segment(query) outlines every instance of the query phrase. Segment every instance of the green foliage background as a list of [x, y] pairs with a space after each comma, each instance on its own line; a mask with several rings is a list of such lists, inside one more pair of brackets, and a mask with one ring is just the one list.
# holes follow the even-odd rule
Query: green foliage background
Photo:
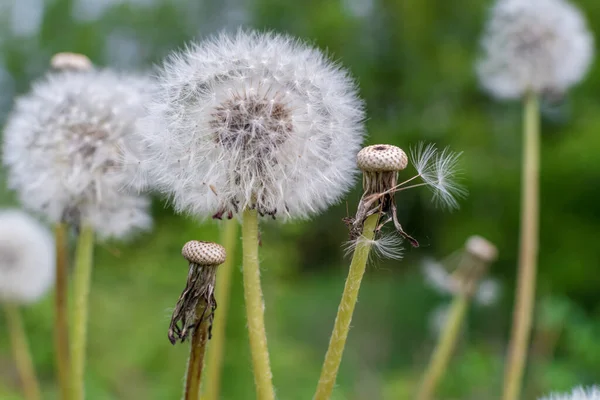
[[[499, 397], [513, 295], [518, 234], [521, 104], [495, 102], [479, 89], [473, 70], [478, 44], [489, 1], [403, 0], [203, 0], [0, 0], [0, 123], [5, 119], [15, 96], [28, 90], [32, 81], [44, 74], [52, 54], [59, 51], [85, 52], [96, 64], [144, 71], [189, 40], [241, 25], [290, 33], [314, 42], [350, 69], [357, 78], [368, 107], [368, 143], [384, 142], [406, 147], [423, 140], [462, 151], [465, 183], [471, 193], [458, 212], [446, 213], [431, 206], [428, 192], [415, 190], [398, 197], [403, 226], [422, 241], [421, 249], [407, 249], [403, 262], [375, 261], [366, 275], [334, 399], [410, 399], [435, 341], [427, 324], [434, 309], [449, 300], [427, 288], [418, 269], [423, 256], [444, 257], [461, 247], [468, 235], [481, 234], [499, 245], [500, 258], [490, 272], [503, 286], [501, 301], [490, 308], [472, 307], [459, 347], [440, 392], [440, 399], [494, 399]], [[552, 390], [565, 390], [577, 384], [600, 383], [600, 247], [595, 244], [600, 226], [600, 67], [596, 63], [585, 81], [558, 103], [543, 105], [542, 205], [539, 292], [533, 355], [527, 373], [527, 400]], [[179, 399], [187, 354], [186, 346], [170, 346], [166, 336], [169, 314], [185, 282], [186, 265], [180, 254], [181, 244], [190, 239], [218, 240], [218, 225], [175, 215], [159, 198], [154, 203], [155, 230], [127, 242], [97, 245], [92, 298], [87, 390], [89, 399]], [[339, 205], [311, 221], [288, 224], [266, 223], [263, 231], [262, 264], [270, 350], [278, 396], [282, 400], [310, 399], [316, 384], [348, 264], [341, 249], [347, 233], [340, 218], [355, 209], [360, 193], [357, 188]], [[253, 399], [254, 395], [238, 267], [234, 282], [223, 390], [223, 399]], [[53, 371], [51, 295], [23, 312], [46, 400], [56, 398]], [[0, 318], [0, 399], [19, 399], [17, 377], [11, 360], [4, 322]], [[577, 0], [593, 30], [600, 33], [600, 8], [595, 0]], [[0, 205], [17, 204], [1, 180]]]

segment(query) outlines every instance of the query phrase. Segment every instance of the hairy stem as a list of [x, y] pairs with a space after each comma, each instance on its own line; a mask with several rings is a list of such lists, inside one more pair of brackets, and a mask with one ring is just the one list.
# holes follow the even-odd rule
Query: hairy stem
[[260, 272], [258, 256], [258, 220], [257, 211], [245, 209], [243, 213], [242, 238], [243, 246], [243, 272], [244, 290], [250, 346], [257, 396], [257, 400], [273, 400], [275, 396], [272, 379], [264, 318], [264, 303], [260, 279]]
[[[199, 400], [200, 396], [200, 389], [204, 364], [204, 359], [207, 345], [210, 322], [210, 318], [204, 318], [193, 332], [192, 337], [189, 357], [188, 362], [184, 400]], [[211, 311], [206, 309], [206, 302], [200, 301], [196, 310], [196, 315], [203, 315]]]
[[539, 171], [540, 147], [539, 106], [537, 96], [530, 92], [526, 97], [525, 104], [523, 149], [523, 163], [521, 189], [521, 228], [518, 273], [515, 304], [513, 314], [513, 324], [509, 349], [508, 360], [505, 371], [505, 376], [503, 400], [517, 400], [520, 396], [527, 355], [527, 350], [530, 339], [534, 306], [539, 234]]
[[40, 395], [39, 384], [35, 372], [30, 352], [22, 319], [17, 305], [6, 303], [4, 306], [5, 315], [14, 358], [21, 382], [24, 398], [27, 400], [40, 400]]
[[365, 221], [363, 228], [362, 235], [359, 239], [354, 252], [349, 271], [340, 303], [329, 345], [322, 368], [320, 378], [314, 398], [314, 400], [328, 400], [332, 393], [341, 361], [346, 341], [349, 331], [354, 309], [356, 304], [361, 283], [366, 267], [371, 246], [371, 241], [374, 237], [375, 232], [380, 214], [377, 213], [368, 217]]
[[448, 316], [438, 342], [434, 350], [432, 357], [424, 375], [418, 393], [417, 400], [429, 400], [433, 399], [436, 389], [447, 368], [456, 344], [459, 332], [467, 310], [469, 301], [467, 295], [460, 294], [454, 297]]
[[202, 397], [205, 400], [218, 400], [220, 397], [220, 387], [225, 345], [226, 337], [226, 325], [229, 305], [231, 281], [234, 262], [235, 264], [235, 252], [238, 239], [238, 224], [237, 220], [234, 219], [225, 221], [221, 236], [221, 242], [225, 248], [227, 255], [226, 261], [218, 268], [215, 292], [218, 310], [215, 314], [215, 319], [212, 332], [211, 346], [208, 351], [207, 367], [204, 393]]
[[70, 356], [71, 354], [71, 396], [72, 400], [83, 400], [85, 396], [84, 387], [85, 373], [86, 343], [88, 316], [89, 298], [91, 283], [91, 279], [93, 256], [94, 232], [90, 226], [86, 224], [82, 224], [80, 233], [78, 239], [75, 257], [75, 264], [73, 286], [73, 294], [74, 300], [72, 314], [72, 329], [70, 337], [71, 341]]
[[56, 364], [60, 396], [62, 400], [69, 400], [69, 349], [68, 320], [68, 248], [67, 225], [64, 223], [56, 223], [55, 228], [56, 255], [55, 288], [55, 311], [54, 332], [55, 360]]

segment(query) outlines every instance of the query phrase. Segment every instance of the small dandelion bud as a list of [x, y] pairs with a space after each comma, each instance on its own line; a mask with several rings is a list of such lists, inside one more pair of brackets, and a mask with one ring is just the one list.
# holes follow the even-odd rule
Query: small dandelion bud
[[496, 246], [489, 241], [482, 237], [477, 235], [469, 237], [465, 245], [466, 251], [473, 256], [478, 258], [487, 263], [491, 263], [497, 259], [498, 253]]
[[209, 321], [209, 338], [215, 311], [217, 306], [214, 294], [216, 275], [216, 267], [225, 262], [226, 252], [223, 246], [215, 243], [192, 240], [186, 243], [182, 249], [182, 255], [189, 263], [189, 271], [185, 288], [178, 300], [172, 316], [168, 334], [170, 342], [174, 344], [178, 341], [184, 342], [196, 329], [203, 321]]
[[556, 393], [553, 393], [548, 396], [538, 399], [541, 400], [600, 400], [600, 386], [587, 387], [589, 388], [581, 387], [577, 387], [573, 389], [570, 393], [564, 393], [560, 394]]
[[145, 147], [140, 153], [131, 152], [130, 159], [136, 160], [141, 170], [160, 190], [170, 195], [177, 210], [201, 216], [211, 215], [218, 219], [231, 217], [245, 209], [255, 209], [262, 215], [303, 218], [321, 211], [338, 200], [350, 188], [356, 174], [355, 157], [363, 138], [364, 103], [358, 98], [356, 84], [346, 71], [327, 59], [322, 52], [288, 36], [266, 33], [240, 31], [234, 35], [223, 34], [189, 47], [167, 61], [159, 78], [160, 87], [149, 107], [148, 117], [144, 121], [141, 140]]
[[47, 292], [54, 282], [54, 274], [55, 252], [54, 243], [51, 233], [34, 218], [18, 210], [0, 210], [0, 300], [19, 304], [34, 302]]
[[82, 219], [90, 224], [99, 237], [122, 237], [137, 229], [148, 229], [151, 225], [151, 218], [148, 213], [149, 199], [125, 189], [138, 170], [122, 163], [124, 143], [127, 137], [135, 132], [138, 119], [142, 115], [147, 92], [152, 83], [138, 76], [120, 75], [110, 71], [88, 70], [51, 73], [33, 85], [31, 92], [19, 98], [8, 120], [4, 134], [3, 163], [7, 167], [9, 187], [16, 191], [22, 204], [27, 208], [44, 216], [51, 222], [67, 222], [77, 227]]
[[477, 70], [482, 86], [496, 97], [509, 99], [522, 97], [528, 90], [538, 94], [553, 93], [561, 94], [582, 79], [588, 70], [592, 60], [594, 51], [593, 37], [586, 25], [585, 19], [579, 10], [567, 0], [497, 0], [490, 13], [490, 17], [481, 43], [483, 54], [477, 65]]
[[93, 65], [89, 58], [82, 54], [67, 52], [62, 52], [54, 55], [51, 59], [50, 64], [53, 69], [58, 70], [88, 71], [92, 69]]

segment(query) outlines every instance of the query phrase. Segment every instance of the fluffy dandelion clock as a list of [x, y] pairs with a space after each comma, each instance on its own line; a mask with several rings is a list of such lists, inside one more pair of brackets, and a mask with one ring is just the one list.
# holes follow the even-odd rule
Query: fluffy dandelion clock
[[323, 53], [296, 39], [278, 34], [239, 31], [236, 35], [222, 34], [190, 47], [166, 61], [160, 77], [160, 87], [149, 107], [149, 116], [144, 120], [143, 141], [149, 151], [147, 155], [135, 155], [147, 176], [163, 190], [171, 195], [176, 209], [198, 215], [230, 218], [243, 209], [255, 209], [262, 215], [290, 217], [306, 217], [323, 209], [339, 199], [352, 184], [356, 169], [355, 157], [363, 138], [363, 102], [358, 98], [356, 85], [347, 72], [327, 59]]
[[26, 303], [33, 302], [46, 293], [53, 283], [54, 279], [54, 264], [55, 258], [54, 243], [51, 233], [42, 225], [32, 217], [18, 210], [0, 210], [0, 300], [16, 303]]
[[600, 400], [600, 387], [595, 386], [587, 388], [582, 387], [578, 387], [574, 389], [569, 393], [563, 393], [559, 394], [555, 393], [549, 395], [549, 396], [541, 398], [540, 400]]
[[594, 49], [593, 38], [580, 11], [567, 0], [498, 0], [493, 8], [482, 41], [483, 54], [477, 66], [477, 71], [483, 87], [498, 98], [521, 98], [528, 90], [538, 94], [563, 92], [583, 78], [592, 61]]
[[137, 228], [148, 228], [152, 223], [147, 211], [150, 200], [124, 189], [136, 173], [135, 168], [122, 165], [122, 149], [126, 137], [134, 133], [138, 119], [144, 111], [143, 105], [150, 85], [145, 79], [92, 69], [52, 73], [34, 84], [31, 92], [18, 99], [15, 107], [7, 122], [4, 138], [3, 159], [9, 173], [9, 185], [16, 190], [24, 206], [47, 217], [52, 222], [68, 221], [75, 224], [84, 219], [102, 237], [120, 237]]

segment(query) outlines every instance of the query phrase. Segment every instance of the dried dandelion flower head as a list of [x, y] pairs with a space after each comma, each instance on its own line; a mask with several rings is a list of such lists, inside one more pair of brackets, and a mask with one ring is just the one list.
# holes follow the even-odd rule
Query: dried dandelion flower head
[[122, 164], [122, 148], [126, 137], [135, 133], [137, 119], [141, 116], [149, 82], [142, 78], [93, 69], [52, 73], [34, 84], [31, 92], [18, 99], [15, 107], [7, 122], [4, 136], [3, 161], [8, 169], [9, 186], [17, 191], [22, 204], [29, 209], [42, 214], [52, 222], [63, 220], [77, 225], [81, 219], [92, 225], [100, 237], [121, 237], [137, 228], [147, 228], [152, 224], [148, 212], [149, 200], [125, 189], [135, 174], [137, 169]]
[[256, 208], [261, 215], [303, 218], [322, 210], [339, 199], [352, 184], [356, 169], [355, 156], [363, 139], [363, 102], [359, 99], [354, 81], [345, 70], [328, 60], [322, 52], [288, 36], [269, 33], [239, 31], [234, 35], [222, 34], [188, 48], [165, 63], [160, 79], [160, 88], [149, 108], [149, 116], [145, 121], [143, 142], [149, 150], [146, 154], [133, 155], [147, 176], [172, 198], [176, 209], [197, 215], [232, 218], [234, 214], [246, 208]]
[[550, 394], [549, 396], [541, 398], [540, 400], [600, 400], [600, 387], [596, 386], [587, 388], [581, 387], [574, 388], [570, 393], [557, 394], [557, 393]]
[[47, 292], [54, 283], [54, 268], [55, 256], [54, 243], [51, 233], [35, 219], [21, 211], [10, 210], [0, 210], [0, 301], [7, 301], [21, 304], [35, 301]]
[[[182, 255], [190, 263], [186, 285], [177, 303], [171, 318], [168, 334], [169, 341], [174, 344], [178, 341], [184, 342], [190, 334], [192, 334], [200, 323], [206, 320], [209, 322], [209, 339], [214, 315], [217, 305], [214, 293], [216, 281], [216, 267], [225, 262], [226, 252], [224, 247], [216, 243], [193, 240], [188, 242], [183, 246]], [[202, 314], [198, 315], [198, 304], [202, 304]]]
[[474, 298], [475, 302], [480, 305], [486, 306], [494, 304], [499, 297], [500, 287], [496, 279], [484, 278], [490, 266], [497, 259], [497, 249], [492, 243], [480, 236], [472, 236], [466, 241], [464, 249], [452, 254], [440, 262], [430, 259], [423, 260], [422, 270], [426, 283], [438, 293], [455, 296], [461, 294], [465, 294]]
[[[350, 243], [347, 248], [351, 250], [356, 246], [357, 239], [365, 240], [361, 235], [365, 220], [371, 215], [380, 214], [379, 223], [375, 233], [375, 239], [370, 241], [379, 254], [393, 258], [400, 258], [402, 253], [393, 247], [397, 246], [401, 242], [400, 238], [408, 240], [414, 248], [419, 246], [418, 241], [405, 232], [398, 220], [395, 201], [395, 195], [400, 191], [420, 186], [426, 186], [432, 189], [434, 201], [449, 208], [458, 208], [458, 199], [466, 195], [466, 191], [457, 183], [456, 179], [458, 172], [458, 161], [460, 154], [454, 153], [446, 149], [440, 152], [432, 145], [425, 146], [421, 143], [411, 151], [411, 161], [418, 174], [401, 182], [397, 181], [399, 173], [409, 165], [409, 157], [401, 148], [386, 144], [371, 145], [364, 148], [357, 154], [357, 162], [359, 169], [363, 171], [363, 193], [355, 217], [345, 219], [350, 229]], [[401, 236], [395, 238], [388, 235], [381, 235], [380, 230], [387, 222], [392, 222], [396, 231]]]
[[482, 86], [496, 97], [509, 99], [522, 97], [528, 90], [539, 94], [550, 93], [562, 93], [582, 79], [589, 68], [593, 57], [594, 49], [593, 38], [580, 11], [567, 0], [497, 0], [491, 12], [481, 44], [483, 54], [477, 65], [477, 70]]

